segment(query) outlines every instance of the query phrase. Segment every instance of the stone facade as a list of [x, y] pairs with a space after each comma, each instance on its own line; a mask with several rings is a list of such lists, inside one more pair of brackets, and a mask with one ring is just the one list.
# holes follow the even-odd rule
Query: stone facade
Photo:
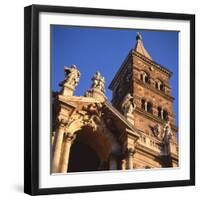
[[65, 67], [65, 79], [60, 83], [61, 91], [57, 93], [53, 93], [53, 106], [52, 149], [52, 158], [51, 169], [52, 173], [60, 173], [86, 171], [109, 170], [123, 170], [145, 168], [178, 167], [178, 161], [177, 128], [175, 124], [175, 117], [173, 111], [173, 102], [174, 98], [171, 95], [171, 89], [169, 84], [169, 80], [172, 74], [169, 70], [154, 62], [144, 47], [141, 36], [139, 33], [136, 38], [136, 44], [135, 48], [131, 50], [118, 71], [115, 76], [109, 87], [114, 92], [111, 104], [105, 96], [105, 80], [98, 71], [92, 78], [91, 88], [86, 91], [84, 96], [79, 97], [73, 95], [74, 91], [78, 84], [81, 74], [75, 65], [69, 67]]

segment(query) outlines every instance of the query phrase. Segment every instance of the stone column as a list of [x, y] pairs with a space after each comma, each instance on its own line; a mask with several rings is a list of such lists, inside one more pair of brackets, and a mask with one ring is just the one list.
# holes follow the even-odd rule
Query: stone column
[[134, 149], [133, 148], [129, 148], [127, 152], [128, 164], [127, 168], [129, 169], [133, 169], [133, 161]]
[[159, 82], [157, 82], [158, 86], [158, 90], [160, 90], [160, 87], [161, 83]]
[[62, 173], [66, 173], [68, 169], [68, 164], [69, 160], [70, 150], [73, 140], [74, 142], [75, 136], [73, 133], [65, 133], [64, 137], [63, 146], [63, 152], [62, 150], [63, 154], [61, 159], [61, 163], [60, 172]]
[[146, 100], [144, 106], [145, 104], [145, 111], [147, 111], [147, 103]]
[[161, 119], [163, 119], [163, 109], [161, 109]]
[[53, 154], [52, 167], [52, 171], [53, 173], [57, 173], [59, 169], [60, 158], [61, 154], [62, 144], [63, 140], [64, 130], [65, 127], [63, 123], [61, 122], [59, 125], [54, 141]]
[[145, 83], [145, 79], [147, 75], [145, 74], [143, 74], [143, 83]]

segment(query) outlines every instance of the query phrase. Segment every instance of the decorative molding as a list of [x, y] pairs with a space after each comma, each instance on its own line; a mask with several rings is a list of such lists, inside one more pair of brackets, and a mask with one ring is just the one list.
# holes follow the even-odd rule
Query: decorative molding
[[165, 67], [159, 64], [154, 61], [151, 60], [139, 53], [134, 50], [132, 50], [132, 55], [134, 55], [138, 57], [147, 63], [155, 67], [162, 72], [163, 72], [169, 76], [170, 78], [173, 73]]

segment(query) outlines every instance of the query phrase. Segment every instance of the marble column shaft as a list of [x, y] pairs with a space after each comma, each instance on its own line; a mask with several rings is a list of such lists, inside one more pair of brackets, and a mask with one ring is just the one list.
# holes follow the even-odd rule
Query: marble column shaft
[[74, 142], [75, 137], [76, 136], [70, 133], [65, 133], [63, 147], [63, 152], [62, 150], [63, 154], [62, 156], [61, 165], [60, 172], [62, 173], [66, 173], [68, 169], [69, 158], [70, 154], [70, 150], [73, 140]]
[[53, 154], [52, 167], [52, 171], [53, 173], [57, 173], [59, 169], [59, 166], [61, 154], [62, 146], [64, 131], [64, 124], [60, 124], [58, 128], [57, 132], [55, 136], [56, 138], [54, 140], [54, 150]]
[[133, 169], [133, 159], [134, 151], [131, 147], [130, 149], [128, 149], [127, 155], [128, 161], [127, 165], [128, 164], [127, 168], [128, 166], [128, 169]]

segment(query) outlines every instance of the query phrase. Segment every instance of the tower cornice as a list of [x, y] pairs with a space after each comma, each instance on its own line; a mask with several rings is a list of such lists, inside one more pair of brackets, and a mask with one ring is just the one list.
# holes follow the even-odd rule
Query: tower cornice
[[134, 55], [138, 57], [144, 61], [145, 62], [153, 66], [160, 71], [163, 72], [169, 76], [169, 78], [171, 77], [173, 73], [165, 67], [159, 64], [154, 61], [151, 60], [139, 53], [134, 50], [132, 50], [132, 54], [134, 57]]

